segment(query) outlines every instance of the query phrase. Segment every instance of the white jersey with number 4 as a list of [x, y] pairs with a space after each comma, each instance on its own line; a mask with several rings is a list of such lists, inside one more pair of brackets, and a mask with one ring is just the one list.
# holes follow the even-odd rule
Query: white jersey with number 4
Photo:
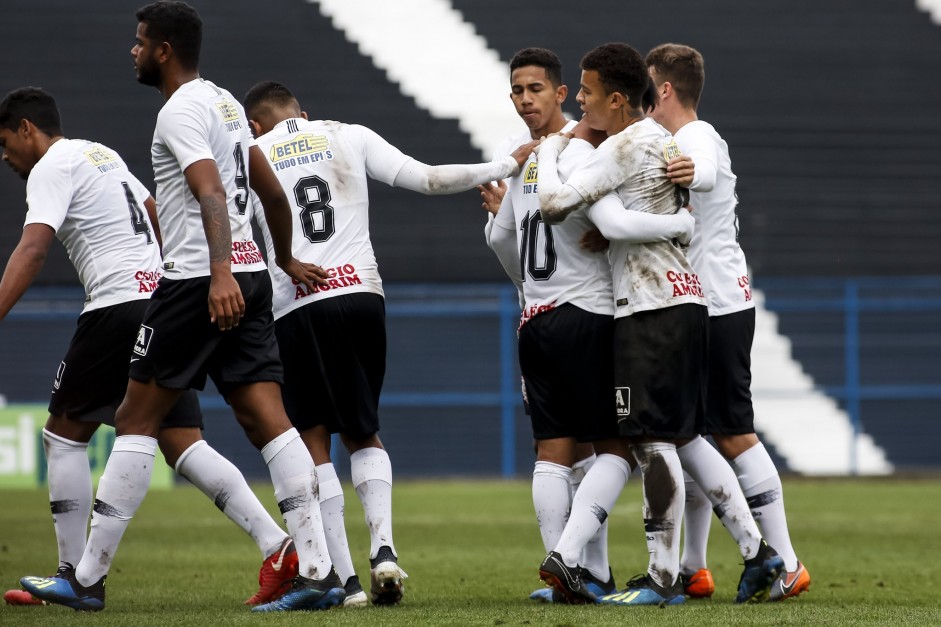
[[684, 154], [691, 157], [696, 167], [696, 178], [690, 189], [691, 194], [690, 203], [694, 210], [692, 214], [696, 222], [696, 233], [689, 245], [688, 256], [701, 281], [707, 299], [710, 316], [725, 315], [754, 307], [745, 256], [738, 242], [738, 219], [736, 214], [737, 198], [735, 189], [736, 177], [732, 170], [728, 146], [711, 124], [703, 121], [693, 121], [680, 128], [675, 135], [675, 140]]
[[103, 145], [83, 140], [62, 138], [54, 142], [32, 170], [27, 181], [27, 211], [25, 224], [45, 224], [51, 227], [64, 246], [86, 292], [84, 312], [133, 300], [149, 298], [160, 276], [160, 252], [143, 204], [151, 194], [129, 171], [119, 155]]
[[164, 274], [169, 279], [184, 279], [210, 275], [209, 251], [198, 202], [189, 189], [184, 174], [185, 170], [197, 161], [210, 160], [215, 162], [225, 191], [232, 242], [231, 272], [258, 271], [266, 268], [261, 252], [252, 238], [249, 205], [248, 152], [254, 141], [242, 106], [229, 92], [204, 79], [197, 78], [181, 86], [167, 101], [158, 115], [151, 151], [157, 192], [156, 198], [164, 251]]
[[[585, 232], [594, 229], [584, 210], [575, 211], [562, 223], [549, 226], [542, 221], [538, 197], [538, 169], [536, 155], [531, 155], [519, 174], [507, 180], [507, 194], [495, 219], [495, 225], [516, 232], [516, 236], [522, 282], [524, 305], [521, 318], [522, 325], [535, 315], [567, 303], [593, 313], [613, 315], [611, 268], [605, 253], [591, 253], [581, 248], [579, 240]], [[558, 169], [562, 181], [595, 150], [588, 142], [575, 139], [559, 154]], [[529, 133], [507, 140], [495, 155], [499, 157], [531, 139]], [[572, 120], [561, 130], [568, 131], [576, 124]]]
[[[666, 176], [667, 157], [665, 153], [673, 139], [666, 130], [648, 117], [606, 139], [566, 181], [589, 203], [596, 201], [604, 193], [613, 188], [626, 209], [658, 214], [674, 214], [680, 207], [678, 188]], [[680, 246], [672, 242], [655, 242], [639, 244], [615, 241], [609, 247], [615, 294], [615, 317], [687, 303], [706, 304], [698, 278]]]
[[[272, 266], [271, 273], [274, 290], [274, 316], [279, 318], [305, 304], [339, 295], [366, 292], [384, 295], [369, 232], [369, 202], [367, 184], [368, 177], [392, 186], [401, 168], [411, 159], [367, 127], [331, 121], [309, 121], [302, 118], [292, 118], [283, 121], [257, 140], [257, 144], [266, 155], [293, 206], [293, 253], [299, 260], [319, 265], [329, 272], [328, 286], [316, 286], [312, 292]], [[269, 259], [273, 259], [273, 242], [262, 211], [258, 206], [256, 215], [265, 238]]]

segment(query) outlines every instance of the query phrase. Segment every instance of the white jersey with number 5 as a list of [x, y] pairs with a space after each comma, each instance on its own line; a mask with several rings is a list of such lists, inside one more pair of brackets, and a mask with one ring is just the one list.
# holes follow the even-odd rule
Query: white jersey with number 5
[[[613, 188], [626, 209], [659, 214], [674, 214], [680, 207], [677, 188], [666, 176], [667, 159], [664, 153], [672, 139], [667, 130], [648, 118], [635, 123], [604, 141], [566, 182], [577, 190], [583, 199], [591, 203]], [[687, 303], [706, 304], [700, 282], [679, 245], [672, 242], [656, 242], [639, 244], [616, 241], [611, 243], [609, 251], [615, 292], [615, 317]]]
[[[567, 303], [593, 313], [613, 315], [611, 268], [605, 253], [591, 253], [581, 248], [579, 240], [585, 232], [594, 229], [584, 210], [576, 211], [560, 224], [548, 226], [542, 221], [538, 197], [538, 169], [536, 155], [531, 155], [519, 174], [506, 180], [508, 200], [504, 199], [494, 224], [516, 233], [524, 302], [520, 324], [524, 324], [533, 316]], [[595, 150], [590, 144], [581, 140], [572, 140], [559, 156], [558, 168], [562, 181]], [[531, 139], [528, 132], [506, 141], [494, 155], [498, 158]], [[562, 130], [566, 132], [576, 125], [572, 120]]]
[[119, 155], [103, 145], [87, 141], [63, 138], [53, 143], [31, 171], [27, 183], [27, 211], [25, 224], [45, 224], [51, 227], [64, 246], [86, 292], [84, 312], [133, 300], [149, 298], [160, 276], [160, 252], [144, 208], [144, 202], [151, 194], [129, 171]]
[[688, 255], [703, 284], [710, 315], [725, 315], [754, 307], [745, 256], [738, 242], [738, 231], [736, 177], [732, 170], [728, 146], [711, 124], [703, 121], [693, 121], [680, 128], [674, 136], [683, 153], [691, 157], [696, 167], [696, 179], [690, 188], [693, 213], [696, 223], [696, 233], [689, 245]]
[[[294, 213], [292, 251], [299, 260], [319, 265], [329, 272], [328, 286], [318, 286], [312, 292], [272, 266], [271, 273], [274, 290], [274, 316], [279, 318], [305, 304], [339, 295], [366, 292], [383, 295], [382, 285], [370, 239], [369, 228], [367, 177], [392, 185], [401, 169], [410, 158], [366, 127], [331, 121], [309, 121], [302, 118], [292, 118], [283, 121], [257, 140], [257, 144], [266, 155], [292, 204]], [[269, 259], [274, 255], [271, 235], [259, 206], [256, 215], [265, 238]]]
[[254, 141], [242, 106], [229, 92], [204, 79], [197, 78], [181, 86], [167, 101], [158, 115], [151, 151], [157, 192], [156, 198], [164, 251], [164, 274], [169, 279], [184, 279], [210, 275], [209, 252], [199, 204], [189, 189], [183, 172], [196, 161], [211, 160], [215, 162], [225, 191], [232, 241], [232, 272], [255, 271], [266, 269], [263, 258], [252, 237], [249, 206], [248, 151]]

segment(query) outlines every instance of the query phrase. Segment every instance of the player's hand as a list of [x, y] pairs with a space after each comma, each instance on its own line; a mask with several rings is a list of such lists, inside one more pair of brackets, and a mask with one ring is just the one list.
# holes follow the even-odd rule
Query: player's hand
[[667, 177], [675, 184], [688, 188], [691, 184], [693, 180], [695, 171], [695, 166], [691, 158], [687, 155], [681, 155], [670, 160], [667, 166]]
[[542, 139], [537, 140], [533, 140], [518, 147], [511, 155], [516, 160], [519, 171], [528, 160], [531, 154], [536, 150], [537, 146], [541, 143]]
[[276, 262], [280, 269], [297, 282], [306, 286], [308, 290], [313, 291], [315, 285], [328, 286], [328, 274], [325, 269], [315, 264], [303, 262], [292, 256], [286, 263]]
[[544, 138], [534, 149], [538, 156], [543, 147], [549, 148], [550, 147], [554, 149], [556, 154], [562, 151], [568, 143], [572, 135], [567, 133], [565, 134], [555, 134], [549, 137]]
[[227, 331], [238, 326], [240, 319], [245, 314], [245, 303], [239, 285], [230, 271], [223, 274], [213, 275], [210, 283], [208, 301], [210, 322], [217, 324], [221, 331]]
[[695, 223], [695, 219], [692, 215], [693, 207], [688, 204], [680, 209], [677, 213], [684, 217], [684, 232], [676, 240], [684, 247], [689, 245], [694, 233]]
[[580, 247], [588, 252], [597, 253], [605, 252], [608, 248], [610, 243], [597, 228], [593, 228], [583, 233], [579, 241]]
[[481, 196], [482, 204], [481, 206], [491, 214], [495, 216], [498, 212], [500, 206], [507, 190], [507, 184], [502, 180], [477, 186]]

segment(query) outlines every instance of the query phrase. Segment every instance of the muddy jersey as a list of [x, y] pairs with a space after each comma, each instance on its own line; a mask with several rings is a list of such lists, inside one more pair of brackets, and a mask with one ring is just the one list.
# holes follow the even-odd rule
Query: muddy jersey
[[266, 269], [261, 252], [252, 237], [249, 206], [248, 150], [254, 143], [242, 106], [229, 92], [204, 79], [198, 78], [182, 85], [167, 101], [158, 115], [151, 151], [156, 185], [157, 213], [163, 239], [165, 277], [172, 279], [183, 279], [210, 275], [209, 251], [198, 202], [189, 189], [183, 172], [196, 161], [211, 160], [215, 162], [225, 191], [232, 241], [231, 272], [255, 271]]
[[[683, 205], [683, 199], [678, 187], [666, 177], [667, 151], [672, 139], [671, 135], [649, 117], [634, 124], [605, 140], [566, 181], [590, 204], [613, 188], [626, 209], [659, 214], [673, 214]], [[627, 316], [637, 312], [664, 308], [685, 303], [706, 304], [698, 278], [680, 246], [672, 242], [655, 242], [639, 244], [612, 241], [609, 250], [615, 296], [615, 318]]]
[[736, 177], [732, 170], [728, 146], [711, 124], [703, 121], [693, 121], [683, 126], [675, 135], [675, 140], [684, 154], [692, 158], [696, 168], [696, 177], [690, 189], [690, 203], [694, 209], [692, 214], [696, 222], [696, 232], [687, 251], [689, 259], [700, 278], [707, 301], [710, 315], [723, 315], [755, 307], [752, 298], [745, 256], [738, 242], [738, 231]]
[[[269, 160], [293, 207], [293, 253], [299, 260], [319, 265], [329, 272], [329, 286], [316, 286], [313, 291], [295, 282], [272, 264], [270, 270], [274, 287], [273, 315], [278, 318], [307, 303], [334, 296], [366, 291], [383, 296], [382, 284], [370, 238], [367, 178], [392, 185], [398, 173], [410, 158], [366, 127], [331, 121], [308, 121], [301, 118], [292, 118], [281, 122], [257, 140], [257, 144]], [[274, 259], [273, 241], [259, 205], [255, 211], [264, 236], [269, 258]]]
[[151, 194], [129, 171], [119, 155], [105, 146], [84, 140], [61, 139], [53, 143], [32, 170], [27, 181], [27, 211], [25, 224], [46, 224], [55, 230], [57, 238], [62, 242], [86, 292], [84, 312], [133, 300], [149, 298], [160, 276], [160, 252], [143, 204]]
[[[536, 155], [531, 155], [519, 174], [506, 180], [507, 194], [495, 219], [496, 225], [516, 232], [524, 305], [521, 317], [521, 325], [535, 315], [568, 302], [591, 313], [613, 315], [613, 304], [610, 266], [605, 253], [591, 253], [581, 248], [579, 241], [584, 233], [594, 228], [583, 209], [574, 212], [562, 223], [549, 226], [542, 221], [538, 197], [538, 169]], [[560, 154], [557, 168], [562, 181], [594, 151], [586, 141], [573, 139]], [[511, 150], [530, 140], [529, 134], [525, 133], [506, 142], [496, 156], [508, 155]], [[572, 120], [562, 131], [568, 131], [576, 124]]]

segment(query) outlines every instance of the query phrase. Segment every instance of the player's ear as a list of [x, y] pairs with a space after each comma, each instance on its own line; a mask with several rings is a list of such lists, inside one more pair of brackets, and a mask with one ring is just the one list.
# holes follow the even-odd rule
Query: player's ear
[[556, 102], [561, 105], [565, 100], [568, 93], [568, 89], [567, 85], [560, 85], [556, 90]]
[[310, 120], [306, 111], [301, 111], [301, 117], [306, 120]]
[[255, 138], [259, 137], [262, 133], [261, 132], [261, 127], [259, 123], [254, 120], [249, 119], [249, 125], [251, 129], [252, 133]]

